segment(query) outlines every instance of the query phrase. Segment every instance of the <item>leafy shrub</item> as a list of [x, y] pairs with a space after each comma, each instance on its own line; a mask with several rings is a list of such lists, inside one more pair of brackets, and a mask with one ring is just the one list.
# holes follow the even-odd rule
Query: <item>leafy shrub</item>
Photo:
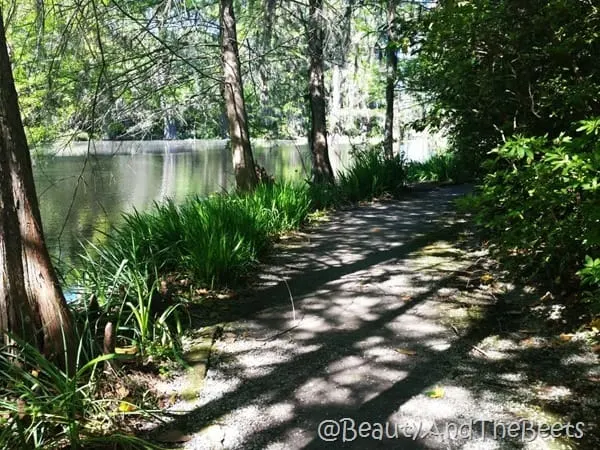
[[352, 163], [347, 170], [338, 172], [338, 193], [342, 200], [353, 202], [368, 200], [386, 195], [397, 196], [405, 186], [405, 170], [404, 163], [400, 155], [391, 158], [386, 158], [381, 148], [375, 147], [368, 148], [355, 148], [352, 152]]
[[[600, 171], [600, 144], [597, 137], [600, 132], [600, 120], [582, 121], [576, 139], [565, 135], [551, 141], [546, 137], [518, 137], [510, 140], [503, 146], [493, 151], [496, 157], [487, 163], [490, 172], [485, 178], [474, 204], [477, 222], [484, 227], [492, 242], [498, 245], [499, 251], [526, 273], [543, 277], [556, 283], [567, 283], [575, 281], [575, 273], [587, 255], [598, 254], [600, 247], [600, 199], [598, 179]], [[589, 264], [579, 273], [584, 280], [593, 281], [594, 268]]]

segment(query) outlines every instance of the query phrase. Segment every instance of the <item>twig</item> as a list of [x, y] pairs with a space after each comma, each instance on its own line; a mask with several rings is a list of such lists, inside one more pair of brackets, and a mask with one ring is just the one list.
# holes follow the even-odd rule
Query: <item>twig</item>
[[[476, 350], [478, 352], [487, 358], [490, 358], [489, 354], [477, 346], [475, 345], [471, 345], [472, 349]], [[462, 338], [457, 328], [453, 325], [451, 325], [451, 327], [452, 329], [459, 338]]]

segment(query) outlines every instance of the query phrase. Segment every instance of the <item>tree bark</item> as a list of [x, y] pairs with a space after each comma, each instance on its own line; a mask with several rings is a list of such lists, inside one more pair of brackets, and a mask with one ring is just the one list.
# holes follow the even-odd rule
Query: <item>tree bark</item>
[[311, 149], [313, 181], [319, 183], [334, 183], [334, 175], [329, 158], [328, 151], [326, 116], [325, 85], [324, 83], [323, 56], [324, 30], [323, 23], [323, 0], [309, 0], [308, 41], [309, 63], [309, 102], [311, 114], [311, 127], [309, 139]]
[[387, 158], [393, 158], [393, 150], [394, 138], [393, 134], [394, 124], [394, 107], [396, 75], [398, 61], [395, 42], [394, 24], [396, 8], [396, 0], [388, 0], [387, 7], [387, 35], [386, 58], [386, 113], [384, 129], [384, 151]]
[[49, 256], [44, 239], [38, 202], [34, 184], [30, 155], [21, 119], [2, 20], [0, 20], [0, 233], [0, 331], [7, 342], [6, 332], [12, 333], [37, 346], [45, 356], [66, 369], [72, 370], [75, 364], [74, 355], [75, 345], [72, 319]]
[[233, 7], [233, 0], [220, 0], [221, 44], [222, 62], [224, 74], [223, 95], [228, 122], [234, 170], [237, 188], [244, 191], [252, 190], [258, 184], [250, 142], [247, 116], [244, 98], [237, 39], [236, 22]]

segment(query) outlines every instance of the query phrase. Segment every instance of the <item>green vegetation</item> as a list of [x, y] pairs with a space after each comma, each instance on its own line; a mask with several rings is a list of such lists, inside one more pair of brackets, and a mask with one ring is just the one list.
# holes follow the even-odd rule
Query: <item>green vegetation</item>
[[408, 182], [422, 182], [426, 181], [443, 182], [463, 182], [470, 179], [470, 174], [463, 167], [463, 162], [459, 160], [455, 152], [438, 152], [423, 162], [411, 161], [406, 164], [406, 177]]
[[495, 158], [487, 162], [486, 167], [489, 171], [480, 187], [480, 192], [474, 199], [473, 207], [476, 212], [476, 220], [499, 247], [500, 252], [516, 265], [519, 272], [544, 278], [556, 284], [574, 285], [576, 272], [587, 256], [588, 268], [579, 274], [585, 276], [586, 285], [600, 287], [594, 276], [593, 263], [589, 255], [597, 255], [600, 250], [600, 222], [598, 176], [600, 169], [600, 148], [597, 138], [600, 120], [583, 121], [576, 137], [561, 136], [555, 139], [543, 137], [515, 137], [493, 152]]
[[238, 281], [248, 273], [269, 246], [269, 240], [282, 233], [296, 228], [306, 220], [311, 203], [307, 187], [288, 183], [270, 185], [262, 184], [254, 191], [248, 194], [214, 195], [207, 198], [190, 198], [179, 206], [171, 201], [161, 204], [155, 204], [152, 210], [125, 215], [125, 223], [112, 231], [103, 246], [93, 248], [83, 256], [83, 268], [78, 274], [78, 278], [86, 283], [88, 294], [96, 294], [103, 301], [109, 301], [111, 296], [118, 295], [113, 286], [136, 286], [147, 283], [149, 279], [172, 274], [182, 278], [191, 277], [197, 284], [211, 287], [222, 286]]
[[[0, 349], [0, 375], [3, 381], [0, 385], [0, 406], [2, 410], [0, 434], [0, 447], [7, 449], [50, 448], [94, 448], [101, 449], [116, 448], [147, 449], [153, 446], [129, 434], [114, 432], [107, 435], [106, 429], [117, 429], [117, 422], [122, 420], [123, 411], [119, 412], [119, 399], [107, 399], [102, 393], [103, 385], [98, 383], [104, 362], [113, 359], [114, 355], [100, 356], [88, 362], [80, 360], [77, 365], [78, 369], [73, 376], [68, 375], [47, 359], [34, 347], [15, 338], [14, 346]], [[129, 414], [140, 415], [137, 405]]]
[[354, 148], [351, 165], [345, 171], [341, 171], [337, 174], [338, 184], [338, 196], [340, 201], [355, 202], [377, 198], [387, 195], [395, 196], [402, 192], [405, 185], [405, 172], [403, 160], [397, 155], [390, 159], [385, 157], [382, 149], [378, 147], [371, 147], [367, 148]]
[[[599, 255], [600, 229], [598, 178], [600, 167], [598, 140], [600, 107], [597, 94], [600, 87], [600, 61], [596, 56], [600, 50], [600, 10], [588, 3], [557, 0], [528, 2], [476, 0], [470, 2], [450, 1], [433, 8], [411, 26], [405, 28], [405, 35], [420, 48], [415, 58], [405, 63], [402, 69], [406, 82], [430, 102], [427, 115], [418, 125], [443, 125], [449, 132], [453, 151], [471, 173], [481, 176], [481, 184], [475, 197], [462, 202], [471, 209], [490, 243], [517, 274], [543, 281], [568, 296], [579, 293], [579, 297], [597, 298], [598, 281], [596, 261]], [[409, 178], [416, 173], [408, 166]]]

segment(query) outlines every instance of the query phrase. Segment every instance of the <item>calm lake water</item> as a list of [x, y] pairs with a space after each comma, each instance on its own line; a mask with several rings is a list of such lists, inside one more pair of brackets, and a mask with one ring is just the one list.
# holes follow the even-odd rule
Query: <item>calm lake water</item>
[[[122, 213], [135, 209], [142, 211], [151, 207], [154, 202], [170, 198], [180, 202], [190, 195], [206, 195], [217, 191], [230, 190], [234, 184], [231, 155], [223, 141], [136, 141], [130, 142], [99, 142], [88, 152], [88, 143], [76, 143], [54, 156], [34, 157], [34, 173], [46, 238], [52, 254], [67, 262], [81, 249], [80, 242], [103, 240], [103, 232], [122, 221]], [[256, 161], [278, 180], [306, 178], [306, 170], [311, 170], [308, 146], [287, 142], [254, 143], [253, 149]], [[330, 156], [335, 170], [341, 169], [349, 160], [349, 146], [332, 144]]]

